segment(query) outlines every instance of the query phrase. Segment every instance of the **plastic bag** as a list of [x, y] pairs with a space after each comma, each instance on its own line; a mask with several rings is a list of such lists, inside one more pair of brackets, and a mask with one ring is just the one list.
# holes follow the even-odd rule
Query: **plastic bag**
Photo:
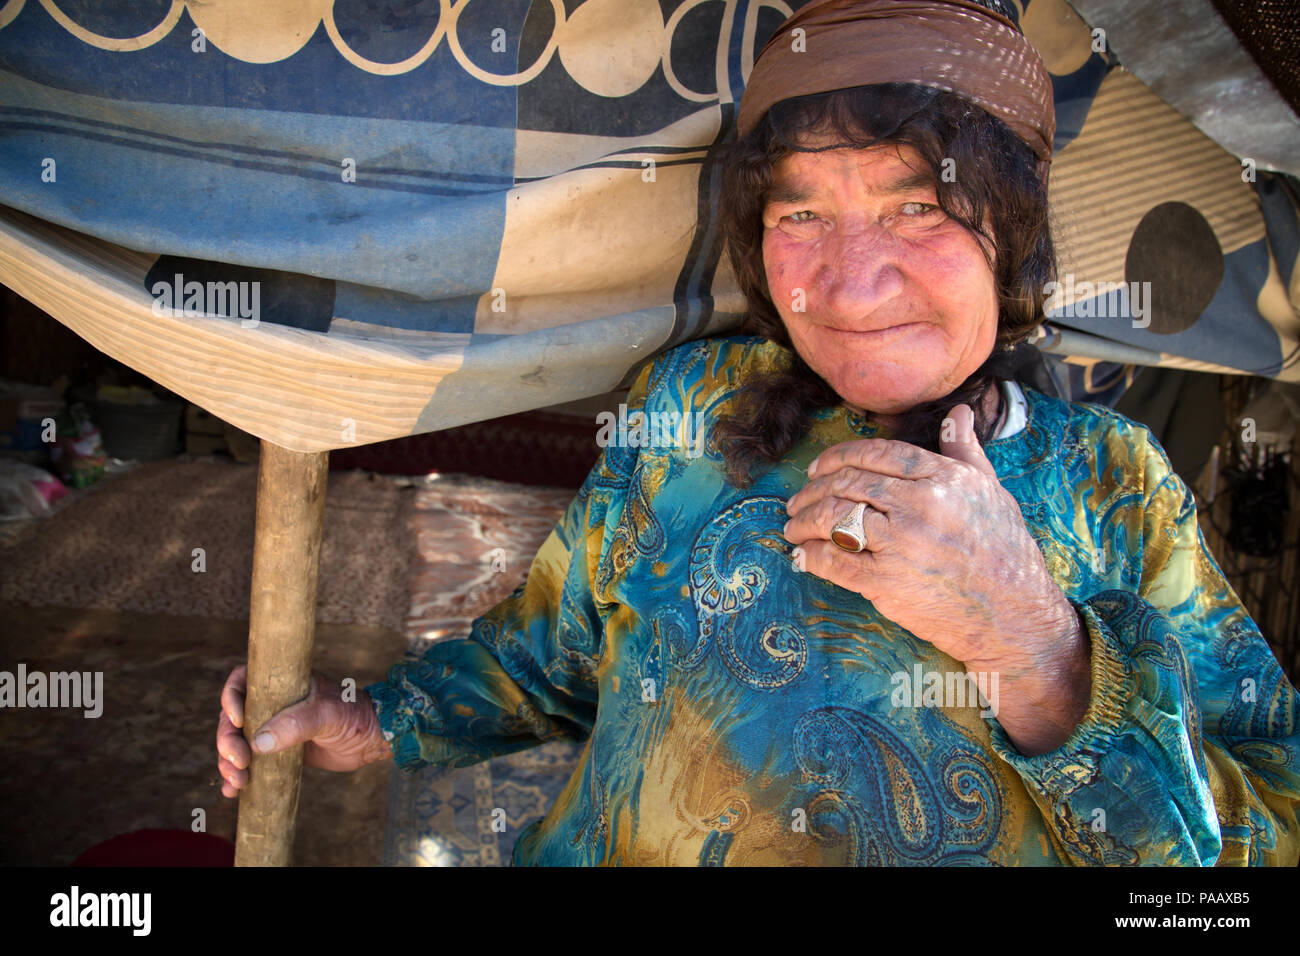
[[104, 475], [107, 456], [99, 431], [91, 421], [84, 405], [77, 402], [69, 408], [67, 414], [56, 419], [56, 441], [50, 452], [51, 460], [62, 479], [78, 489], [92, 484]]
[[47, 516], [52, 513], [52, 504], [69, 493], [68, 489], [54, 476], [40, 468], [20, 461], [0, 459], [0, 520], [8, 521]]

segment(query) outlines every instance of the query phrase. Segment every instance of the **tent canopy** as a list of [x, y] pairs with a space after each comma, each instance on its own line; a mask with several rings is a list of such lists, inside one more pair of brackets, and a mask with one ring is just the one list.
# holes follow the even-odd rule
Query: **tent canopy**
[[[735, 110], [756, 51], [799, 3], [776, 0], [322, 0], [95, 3], [85, 0], [9, 0], [0, 7], [0, 279], [109, 354], [248, 432], [296, 451], [319, 451], [405, 436], [604, 393], [627, 383], [642, 363], [670, 346], [737, 328], [744, 306], [724, 258], [716, 214], [717, 148], [734, 135]], [[1205, 0], [1153, 4], [1136, 20], [1113, 4], [1079, 0], [1090, 24], [1063, 0], [1023, 0], [1012, 5], [1053, 75], [1058, 123], [1050, 192], [1062, 275], [1038, 347], [1069, 362], [1072, 398], [1089, 399], [1107, 370], [1134, 363], [1300, 380], [1300, 226], [1295, 179], [1269, 169], [1299, 155], [1296, 117], [1274, 91], [1259, 125], [1259, 157], [1242, 155], [1249, 132], [1206, 106], [1217, 90], [1271, 90], [1224, 21], [1204, 18]], [[1174, 106], [1141, 78], [1168, 57], [1168, 38], [1194, 22], [1203, 42], [1237, 53]], [[1188, 87], [1161, 74], [1151, 80], [1175, 101]]]

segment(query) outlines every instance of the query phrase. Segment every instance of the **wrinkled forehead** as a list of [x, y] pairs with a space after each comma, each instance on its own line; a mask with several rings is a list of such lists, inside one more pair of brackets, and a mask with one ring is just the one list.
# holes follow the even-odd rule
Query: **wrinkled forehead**
[[873, 182], [897, 182], [904, 179], [907, 186], [934, 183], [935, 177], [932, 167], [915, 148], [907, 144], [891, 143], [873, 145], [865, 148], [842, 143], [837, 137], [823, 134], [801, 136], [797, 143], [799, 149], [785, 153], [774, 163], [765, 195], [770, 199], [775, 192], [788, 191], [793, 185], [806, 185], [837, 176], [855, 175]]

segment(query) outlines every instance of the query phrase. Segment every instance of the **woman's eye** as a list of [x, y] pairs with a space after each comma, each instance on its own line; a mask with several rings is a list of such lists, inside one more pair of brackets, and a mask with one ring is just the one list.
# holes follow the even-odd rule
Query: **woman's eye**
[[814, 212], [807, 210], [799, 210], [780, 217], [777, 227], [788, 236], [797, 240], [814, 240], [823, 235], [829, 224]]
[[904, 204], [901, 208], [905, 215], [912, 217], [918, 217], [928, 215], [939, 210], [938, 205], [929, 203], [917, 202], [911, 202]]

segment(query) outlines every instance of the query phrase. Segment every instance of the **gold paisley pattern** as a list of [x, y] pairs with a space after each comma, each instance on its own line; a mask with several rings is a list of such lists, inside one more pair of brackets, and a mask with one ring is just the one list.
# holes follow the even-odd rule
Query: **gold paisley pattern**
[[[783, 502], [804, 483], [807, 463], [829, 444], [887, 433], [839, 408], [819, 410], [804, 441], [746, 490], [725, 483], [716, 453], [690, 458], [680, 449], [608, 449], [535, 561], [525, 586], [477, 621], [469, 639], [436, 644], [420, 664], [401, 664], [370, 691], [400, 767], [414, 768], [431, 759], [470, 762], [560, 737], [585, 742], [572, 783], [516, 845], [515, 864], [796, 865], [976, 865], [1291, 864], [1300, 856], [1300, 703], [1267, 646], [1203, 545], [1190, 494], [1147, 429], [1100, 405], [1073, 405], [1027, 390], [1028, 422], [1020, 433], [987, 443], [986, 452], [1044, 554], [1047, 566], [1086, 624], [1092, 647], [1092, 697], [1084, 720], [1058, 751], [1031, 758], [1017, 753], [996, 721], [973, 707], [895, 706], [892, 673], [964, 671], [960, 664], [886, 619], [861, 597], [791, 568]], [[753, 374], [781, 357], [777, 345], [736, 336], [672, 349], [640, 374], [628, 403], [638, 409], [717, 417]], [[1247, 701], [1238, 691], [1247, 677], [1259, 691]]]

